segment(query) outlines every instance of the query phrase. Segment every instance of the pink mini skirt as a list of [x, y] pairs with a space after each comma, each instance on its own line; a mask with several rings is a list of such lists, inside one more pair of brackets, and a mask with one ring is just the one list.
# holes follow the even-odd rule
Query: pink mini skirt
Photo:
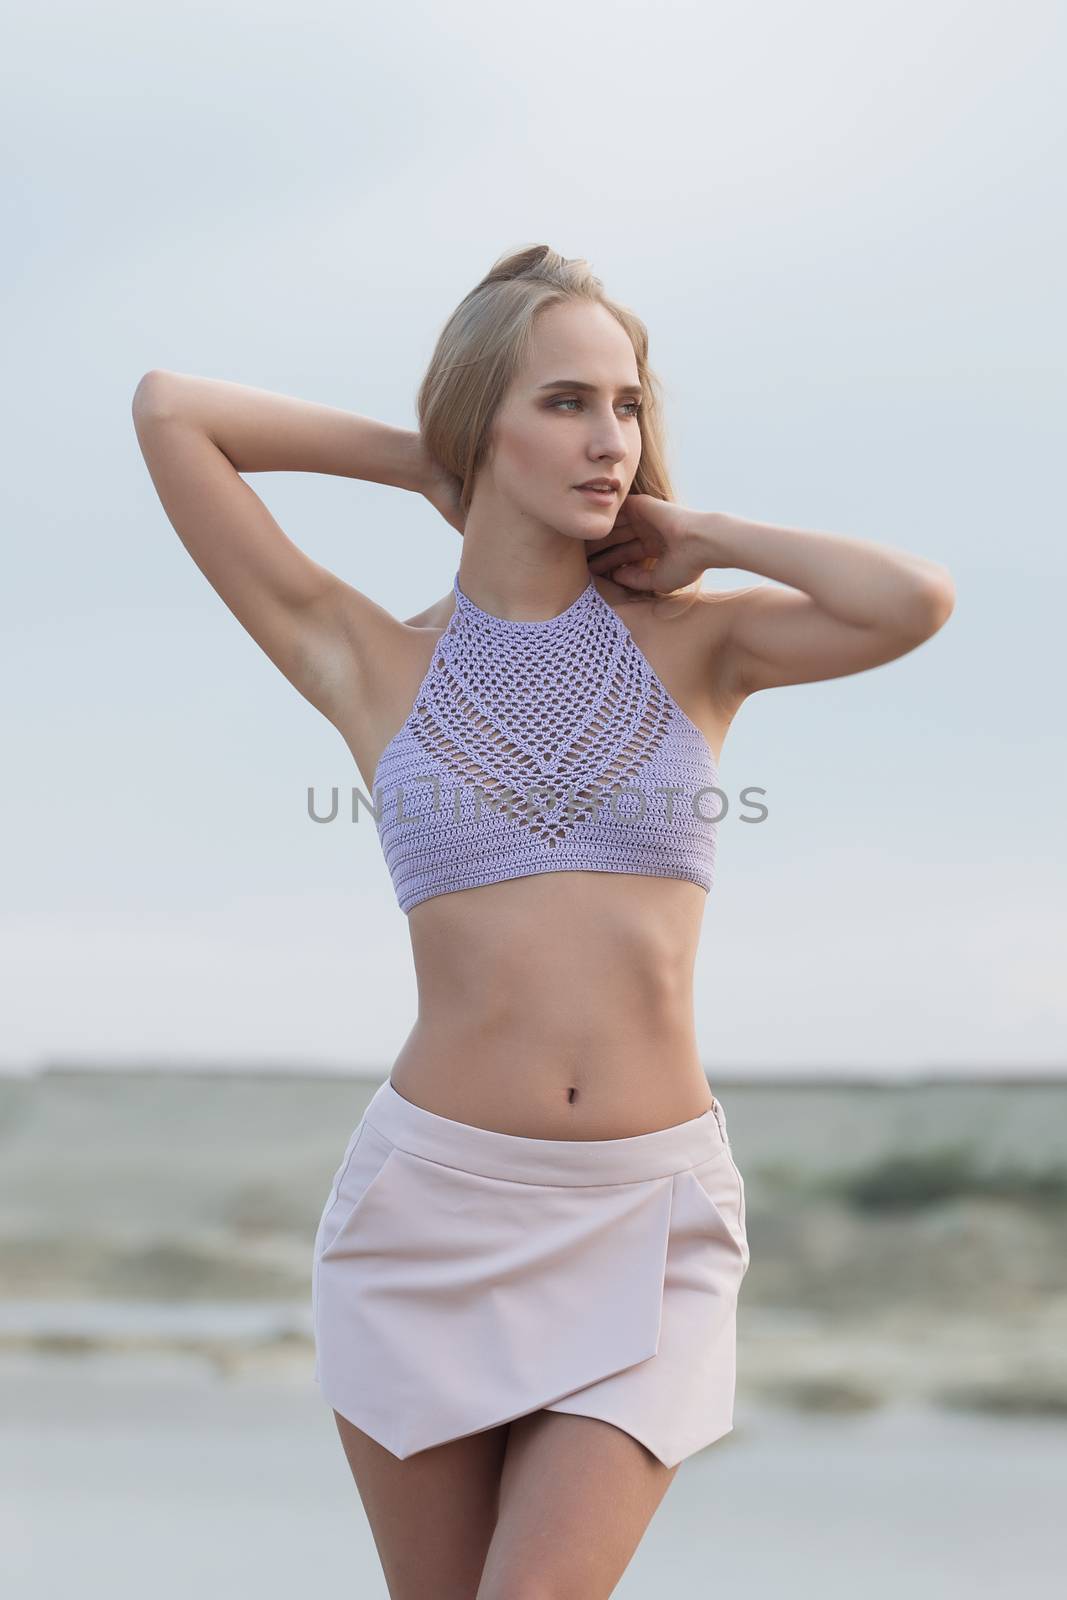
[[318, 1226], [311, 1270], [316, 1381], [327, 1404], [400, 1458], [542, 1409], [600, 1418], [631, 1434], [669, 1468], [733, 1428], [737, 1299], [749, 1262], [743, 1180], [732, 1156], [722, 1103], [681, 1124], [631, 1137], [593, 1141], [525, 1138], [446, 1119], [405, 1099], [388, 1079], [377, 1089], [349, 1140]]

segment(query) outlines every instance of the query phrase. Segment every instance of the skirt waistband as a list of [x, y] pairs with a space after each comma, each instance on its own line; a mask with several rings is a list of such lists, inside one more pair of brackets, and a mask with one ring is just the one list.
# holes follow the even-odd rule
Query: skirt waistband
[[388, 1078], [377, 1088], [362, 1117], [393, 1146], [416, 1156], [487, 1177], [550, 1184], [593, 1185], [631, 1182], [669, 1175], [705, 1163], [729, 1145], [723, 1108], [717, 1100], [702, 1115], [670, 1127], [624, 1138], [601, 1140], [542, 1139], [513, 1135], [449, 1119], [418, 1106], [400, 1094]]

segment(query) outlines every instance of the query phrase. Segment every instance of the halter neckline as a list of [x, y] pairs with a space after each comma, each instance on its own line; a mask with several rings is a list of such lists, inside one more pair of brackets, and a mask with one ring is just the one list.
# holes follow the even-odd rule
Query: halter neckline
[[458, 570], [454, 578], [453, 587], [457, 608], [463, 608], [475, 613], [495, 626], [502, 628], [526, 629], [549, 628], [561, 624], [573, 614], [588, 598], [591, 589], [598, 594], [592, 576], [580, 595], [562, 612], [550, 618], [529, 620], [504, 618], [488, 612], [474, 602], [461, 588]]

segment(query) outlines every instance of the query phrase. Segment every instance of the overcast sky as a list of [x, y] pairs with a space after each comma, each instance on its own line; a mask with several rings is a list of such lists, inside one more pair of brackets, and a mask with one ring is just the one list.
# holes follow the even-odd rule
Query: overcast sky
[[[1065, 1061], [1064, 680], [1064, 10], [1054, 3], [609, 4], [212, 4], [102, 4], [9, 9], [3, 24], [4, 278], [4, 745], [0, 1061], [190, 1059], [388, 1068], [416, 1016], [410, 944], [370, 819], [321, 827], [307, 818], [306, 791], [362, 782], [339, 735], [283, 678], [217, 598], [167, 523], [139, 453], [129, 403], [141, 373], [156, 366], [250, 383], [414, 427], [414, 394], [444, 319], [500, 253], [537, 242], [589, 259], [610, 292], [644, 317], [666, 394], [674, 481], [685, 505], [886, 542], [948, 564], [957, 585], [957, 610], [940, 634], [904, 658], [856, 677], [758, 694], [740, 711], [722, 752], [724, 788], [765, 787], [769, 819], [757, 827], [726, 817], [697, 966], [698, 1040], [711, 1079], [723, 1069], [1046, 1067]], [[294, 541], [401, 617], [448, 593], [461, 540], [424, 501], [391, 488], [305, 474], [249, 478]], [[705, 585], [735, 587], [751, 574], [712, 572]]]

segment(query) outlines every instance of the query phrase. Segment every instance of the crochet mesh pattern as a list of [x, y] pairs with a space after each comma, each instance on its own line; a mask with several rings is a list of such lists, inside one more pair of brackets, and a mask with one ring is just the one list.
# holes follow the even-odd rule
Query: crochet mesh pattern
[[402, 911], [436, 895], [548, 871], [604, 871], [687, 879], [710, 891], [714, 876], [717, 818], [724, 808], [716, 762], [705, 737], [669, 694], [615, 610], [603, 599], [592, 580], [576, 601], [557, 617], [532, 623], [499, 618], [477, 607], [461, 590], [457, 571], [453, 584], [456, 606], [402, 727], [385, 748], [374, 776], [374, 810], [379, 837]]

